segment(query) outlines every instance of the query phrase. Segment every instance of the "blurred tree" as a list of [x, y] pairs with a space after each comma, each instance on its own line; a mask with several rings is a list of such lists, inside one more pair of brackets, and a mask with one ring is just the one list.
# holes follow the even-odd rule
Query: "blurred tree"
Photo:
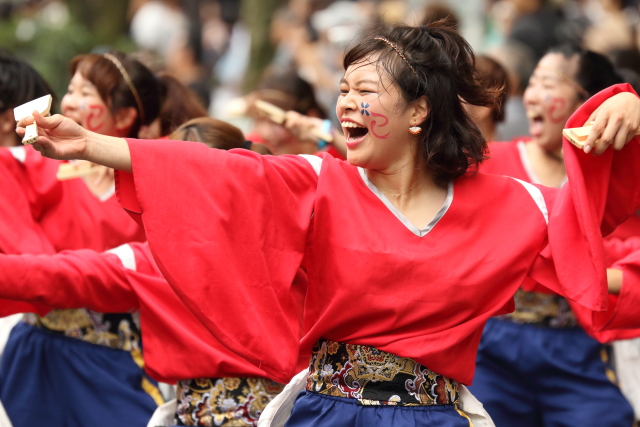
[[[41, 2], [29, 2], [26, 7], [18, 5], [13, 8], [10, 14], [0, 21], [0, 46], [5, 47], [18, 57], [30, 63], [50, 84], [60, 99], [65, 92], [70, 78], [68, 65], [71, 58], [78, 54], [115, 49], [127, 52], [133, 51], [134, 47], [126, 32], [127, 22], [115, 16], [125, 16], [127, 0], [93, 0], [89, 2], [78, 0], [70, 0], [65, 3], [57, 1]], [[94, 6], [99, 8], [89, 10], [88, 3]]]
[[128, 29], [127, 15], [129, 0], [67, 0], [71, 15], [77, 18], [78, 22], [84, 23], [86, 27], [92, 29], [95, 38], [99, 44], [110, 44], [127, 33]]
[[240, 12], [242, 21], [251, 31], [250, 59], [245, 78], [244, 90], [248, 92], [255, 89], [265, 68], [270, 64], [275, 52], [275, 46], [271, 43], [270, 32], [271, 22], [276, 11], [281, 6], [286, 4], [286, 0], [242, 0], [241, 10]]

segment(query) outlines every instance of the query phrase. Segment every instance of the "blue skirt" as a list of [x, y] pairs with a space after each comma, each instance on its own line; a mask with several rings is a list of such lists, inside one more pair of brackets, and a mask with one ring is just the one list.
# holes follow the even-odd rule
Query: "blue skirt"
[[290, 417], [285, 426], [290, 427], [385, 427], [471, 427], [469, 419], [456, 409], [455, 405], [413, 406], [400, 406], [384, 405], [376, 406], [362, 405], [355, 399], [330, 396], [303, 390], [297, 398]]
[[590, 337], [580, 328], [551, 328], [517, 323], [491, 318], [486, 325], [478, 352], [476, 373], [470, 391], [481, 401], [497, 426], [538, 427], [542, 426], [619, 427], [628, 427], [633, 424], [634, 412], [617, 385], [607, 360], [607, 347]]
[[132, 427], [145, 427], [157, 406], [153, 398], [142, 388], [143, 382], [156, 384], [147, 378], [128, 352], [88, 343], [48, 332], [21, 322], [12, 330], [0, 363], [0, 398], [14, 427], [31, 426], [64, 427], [82, 426], [101, 427], [127, 426]]

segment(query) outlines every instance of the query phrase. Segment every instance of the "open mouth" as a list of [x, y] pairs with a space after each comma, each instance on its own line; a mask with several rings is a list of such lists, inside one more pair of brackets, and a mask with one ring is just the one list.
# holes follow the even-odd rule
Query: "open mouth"
[[538, 113], [529, 113], [527, 114], [529, 121], [530, 135], [535, 136], [540, 135], [544, 129], [544, 118], [542, 114]]
[[365, 127], [358, 124], [354, 122], [348, 121], [344, 121], [341, 123], [347, 142], [352, 142], [357, 141], [361, 139], [368, 134], [368, 129]]

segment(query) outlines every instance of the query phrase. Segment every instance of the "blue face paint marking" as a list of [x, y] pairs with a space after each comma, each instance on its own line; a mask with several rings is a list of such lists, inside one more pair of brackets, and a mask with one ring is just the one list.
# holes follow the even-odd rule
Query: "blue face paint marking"
[[366, 116], [370, 116], [370, 114], [366, 109], [370, 106], [367, 102], [366, 106], [364, 102], [361, 102], [361, 106], [363, 109], [361, 111], [361, 115], [363, 115], [363, 117], [366, 113]]

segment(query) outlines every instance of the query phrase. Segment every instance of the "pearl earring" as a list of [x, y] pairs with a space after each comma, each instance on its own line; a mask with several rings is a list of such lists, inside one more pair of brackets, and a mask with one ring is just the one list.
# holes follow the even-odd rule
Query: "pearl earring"
[[409, 132], [414, 135], [415, 135], [419, 134], [422, 130], [422, 128], [418, 126], [413, 126], [409, 128]]

